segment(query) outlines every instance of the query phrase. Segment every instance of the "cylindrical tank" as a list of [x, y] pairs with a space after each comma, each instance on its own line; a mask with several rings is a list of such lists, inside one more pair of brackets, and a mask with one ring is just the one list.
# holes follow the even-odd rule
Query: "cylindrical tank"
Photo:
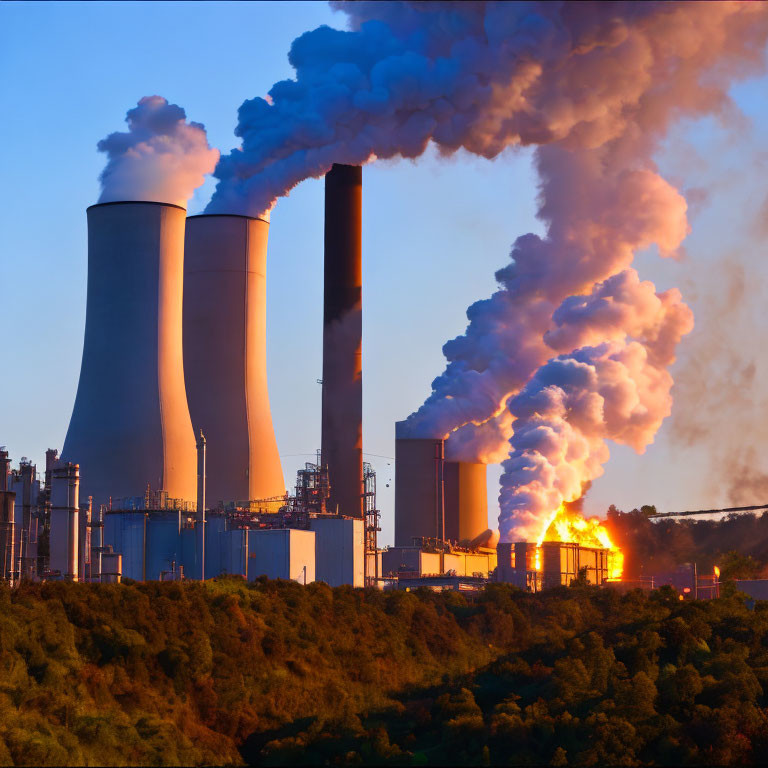
[[185, 251], [184, 341], [184, 361], [189, 408], [196, 434], [203, 432], [206, 440], [206, 496], [210, 505], [222, 501], [261, 499], [284, 494], [285, 485], [273, 427], [268, 394], [266, 363], [266, 264], [269, 224], [266, 220], [236, 215], [201, 215], [188, 218]]
[[487, 465], [479, 463], [459, 462], [446, 461], [444, 473], [445, 481], [445, 518], [446, 538], [457, 542], [471, 541], [488, 529], [487, 476]]
[[414, 538], [442, 538], [444, 499], [443, 477], [444, 451], [443, 439], [437, 438], [424, 438], [414, 439], [397, 437], [396, 430], [395, 467], [395, 547], [412, 546]]
[[363, 517], [362, 440], [362, 378], [361, 365], [362, 319], [361, 214], [362, 206], [362, 167], [335, 164], [325, 177], [324, 321], [323, 332], [322, 427], [321, 453], [322, 463], [328, 466], [330, 494], [327, 510], [355, 517]]
[[167, 491], [170, 497], [196, 501], [196, 448], [185, 392], [182, 344], [182, 318], [185, 209], [175, 205], [150, 202], [119, 202], [94, 205], [88, 209], [88, 284], [84, 349], [77, 395], [61, 458], [79, 463], [83, 477], [83, 494], [92, 496], [95, 504], [107, 503], [108, 498], [143, 495], [147, 485]]
[[50, 570], [59, 572], [62, 578], [77, 580], [79, 571], [80, 510], [79, 505], [79, 468], [77, 464], [61, 461], [52, 470], [51, 490], [50, 537], [49, 541], [50, 561]]
[[93, 574], [92, 561], [92, 500], [90, 497], [80, 504], [79, 515], [78, 548], [79, 565], [78, 568], [79, 579], [83, 581], [87, 580]]
[[6, 490], [0, 488], [0, 579], [5, 580], [13, 584], [13, 580], [15, 568], [14, 525], [15, 503], [15, 492]]

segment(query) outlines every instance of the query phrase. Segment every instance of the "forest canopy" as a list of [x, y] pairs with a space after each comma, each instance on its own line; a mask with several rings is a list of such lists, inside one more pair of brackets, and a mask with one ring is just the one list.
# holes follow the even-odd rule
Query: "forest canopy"
[[760, 764], [768, 747], [768, 603], [751, 607], [732, 590], [719, 600], [681, 602], [669, 587], [650, 593], [617, 591], [580, 585], [532, 595], [505, 585], [489, 585], [475, 600], [454, 592], [385, 592], [261, 580], [251, 584], [232, 578], [204, 583], [26, 584], [0, 593], [0, 764], [185, 765], [246, 763], [257, 764], [527, 765]]

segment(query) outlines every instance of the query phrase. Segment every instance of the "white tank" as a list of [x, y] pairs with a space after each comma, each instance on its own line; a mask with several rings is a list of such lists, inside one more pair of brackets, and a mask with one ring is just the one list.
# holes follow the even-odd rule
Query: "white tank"
[[184, 327], [184, 361], [189, 408], [196, 434], [204, 433], [206, 442], [206, 496], [211, 507], [221, 501], [260, 499], [285, 494], [285, 485], [274, 432], [268, 395], [266, 361], [266, 263], [269, 222], [260, 219], [234, 215], [200, 215], [187, 218], [185, 250]]
[[51, 482], [51, 507], [50, 516], [49, 563], [51, 571], [58, 571], [63, 579], [78, 580], [79, 570], [80, 519], [79, 500], [79, 469], [77, 464], [61, 461], [53, 468]]
[[107, 502], [109, 497], [143, 496], [147, 486], [167, 491], [170, 497], [194, 503], [196, 498], [196, 446], [186, 398], [183, 368], [182, 323], [185, 209], [174, 205], [149, 202], [115, 202], [91, 206], [88, 210], [88, 282], [85, 337], [81, 372], [75, 404], [61, 458], [80, 465], [83, 497], [92, 496], [95, 505]]

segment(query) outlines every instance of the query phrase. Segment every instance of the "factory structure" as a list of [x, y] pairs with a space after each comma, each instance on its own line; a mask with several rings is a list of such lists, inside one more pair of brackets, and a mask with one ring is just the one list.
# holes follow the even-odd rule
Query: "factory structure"
[[140, 201], [101, 203], [88, 208], [88, 289], [82, 367], [73, 411], [61, 454], [49, 449], [43, 473], [24, 458], [14, 470], [7, 451], [0, 449], [0, 576], [14, 585], [24, 578], [93, 581], [210, 579], [227, 573], [252, 580], [262, 576], [336, 585], [475, 590], [492, 578], [534, 591], [570, 581], [585, 569], [591, 584], [608, 580], [607, 551], [558, 542], [498, 544], [498, 533], [488, 529], [486, 465], [446, 459], [443, 437], [411, 439], [396, 425], [395, 546], [380, 549], [375, 471], [362, 457], [362, 271], [361, 250], [362, 168], [335, 164], [325, 178], [324, 296], [321, 448], [315, 460], [298, 471], [294, 487], [286, 488], [272, 422], [266, 375], [266, 263], [270, 218], [219, 214], [190, 216], [178, 205]]

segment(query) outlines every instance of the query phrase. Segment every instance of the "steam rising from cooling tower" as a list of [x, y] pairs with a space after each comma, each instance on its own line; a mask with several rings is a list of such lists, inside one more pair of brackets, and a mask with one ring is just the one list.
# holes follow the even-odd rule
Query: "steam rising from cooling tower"
[[635, 252], [655, 245], [662, 256], [675, 256], [688, 230], [685, 199], [657, 173], [652, 157], [669, 126], [677, 119], [715, 113], [728, 117], [730, 83], [762, 68], [768, 27], [768, 9], [759, 3], [375, 3], [333, 4], [349, 15], [350, 32], [321, 27], [295, 40], [289, 56], [297, 77], [274, 85], [268, 99], [254, 98], [241, 105], [237, 133], [243, 145], [220, 160], [215, 173], [220, 181], [208, 211], [259, 214], [304, 178], [323, 175], [333, 163], [360, 165], [374, 158], [418, 157], [431, 141], [446, 155], [462, 149], [492, 159], [508, 147], [532, 144], [541, 181], [539, 216], [546, 226], [546, 236], [523, 235], [514, 242], [510, 263], [498, 272], [499, 291], [469, 308], [467, 332], [446, 344], [447, 370], [435, 380], [431, 396], [403, 427], [403, 438], [448, 438], [447, 456], [470, 461], [505, 461], [500, 501], [502, 537], [529, 536], [545, 515], [580, 495], [582, 484], [598, 476], [608, 456], [607, 439], [643, 450], [671, 408], [669, 368], [679, 339], [692, 328], [692, 316], [676, 290], [658, 292], [631, 267]]
[[212, 171], [219, 157], [219, 152], [209, 146], [204, 125], [187, 121], [184, 109], [158, 95], [142, 97], [136, 106], [127, 112], [128, 131], [112, 133], [98, 143], [98, 150], [107, 154], [108, 162], [100, 177], [102, 188], [99, 202], [139, 200], [172, 203], [184, 207], [196, 188], [204, 182], [204, 175]]
[[92, 495], [96, 504], [106, 503], [110, 497], [142, 496], [148, 485], [189, 503], [196, 500], [196, 450], [185, 390], [182, 348], [182, 304], [186, 202], [218, 158], [218, 152], [209, 147], [203, 125], [187, 122], [184, 110], [158, 96], [144, 97], [127, 115], [128, 133], [113, 133], [97, 145], [109, 158], [101, 177], [102, 191], [99, 204], [88, 208], [88, 284], [84, 348], [77, 394], [63, 449], [63, 458], [81, 464], [84, 495]]
[[194, 503], [196, 497], [196, 448], [185, 392], [182, 351], [182, 293], [185, 208], [151, 202], [116, 202], [91, 206], [88, 210], [88, 283], [84, 348], [76, 399], [61, 458], [81, 465], [83, 497], [93, 496], [96, 504], [108, 503], [109, 497], [142, 496], [148, 486], [167, 491], [170, 497]]

